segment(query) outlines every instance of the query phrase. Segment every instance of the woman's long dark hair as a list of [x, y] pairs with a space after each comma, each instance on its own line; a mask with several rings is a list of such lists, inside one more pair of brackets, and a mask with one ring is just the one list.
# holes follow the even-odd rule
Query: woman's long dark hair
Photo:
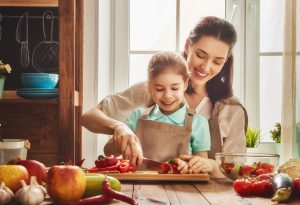
[[[206, 86], [206, 90], [210, 99], [214, 105], [216, 101], [230, 97], [233, 95], [232, 87], [233, 75], [233, 56], [231, 52], [236, 42], [237, 38], [236, 30], [232, 24], [224, 19], [212, 16], [208, 16], [201, 19], [192, 30], [188, 38], [190, 45], [196, 44], [203, 36], [212, 36], [221, 41], [225, 43], [229, 46], [229, 51], [226, 62], [219, 73], [213, 78], [207, 82]], [[189, 94], [194, 92], [192, 87], [189, 87], [187, 91]], [[184, 57], [187, 58], [187, 56], [184, 52]]]

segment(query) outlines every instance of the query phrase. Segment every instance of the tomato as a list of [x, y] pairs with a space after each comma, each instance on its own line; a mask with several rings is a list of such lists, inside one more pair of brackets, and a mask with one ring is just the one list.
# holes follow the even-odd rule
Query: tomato
[[274, 191], [273, 185], [272, 184], [270, 180], [260, 180], [262, 181], [257, 181], [253, 183], [253, 193], [255, 196], [268, 197], [273, 195]]
[[170, 167], [169, 163], [164, 163], [160, 165], [160, 169], [159, 173], [161, 174], [165, 174], [169, 172], [170, 168]]
[[250, 180], [244, 179], [238, 179], [234, 181], [233, 186], [234, 190], [238, 195], [243, 196], [248, 196], [252, 195], [253, 191], [253, 184]]
[[299, 197], [300, 191], [300, 177], [298, 177], [294, 179], [293, 185], [293, 189], [298, 195]]
[[234, 163], [229, 163], [222, 161], [221, 164], [221, 166], [226, 173], [229, 174], [230, 174], [234, 166]]
[[240, 173], [241, 176], [247, 176], [252, 174], [253, 171], [254, 173], [255, 168], [253, 166], [245, 165], [245, 166], [241, 168]]
[[272, 180], [272, 179], [274, 175], [275, 174], [269, 173], [264, 173], [266, 174], [261, 174], [254, 178], [257, 180]]
[[274, 169], [274, 166], [270, 164], [265, 162], [261, 162], [260, 165], [261, 168], [263, 169], [270, 170], [271, 173]]
[[255, 176], [258, 176], [264, 174], [270, 173], [270, 171], [266, 169], [260, 168], [258, 168], [254, 173]]

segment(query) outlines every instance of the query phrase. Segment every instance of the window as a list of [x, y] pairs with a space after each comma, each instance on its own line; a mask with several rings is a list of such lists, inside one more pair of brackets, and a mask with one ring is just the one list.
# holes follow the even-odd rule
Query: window
[[202, 16], [213, 15], [228, 19], [235, 25], [238, 35], [238, 42], [234, 49], [235, 62], [234, 75], [234, 93], [246, 107], [249, 117], [249, 125], [260, 129], [263, 136], [262, 141], [271, 141], [269, 134], [275, 123], [280, 121], [281, 111], [281, 78], [283, 33], [284, 7], [284, 1], [280, 0], [269, 1], [267, 0], [248, 0], [244, 1], [228, 0], [166, 0], [162, 1], [158, 0], [114, 0], [112, 4], [112, 10], [114, 14], [114, 56], [114, 75], [113, 91], [116, 92], [120, 91], [132, 84], [146, 79], [146, 71], [148, 62], [153, 53], [160, 51], [182, 51], [186, 37], [189, 31], [193, 26]]

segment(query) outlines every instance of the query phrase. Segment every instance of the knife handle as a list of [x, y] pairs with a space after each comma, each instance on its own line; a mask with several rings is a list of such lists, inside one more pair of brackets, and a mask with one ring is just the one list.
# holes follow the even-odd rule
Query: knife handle
[[28, 67], [30, 63], [29, 51], [28, 46], [28, 41], [24, 42], [22, 42], [21, 45], [21, 56], [20, 54], [21, 58], [21, 65], [24, 67]]

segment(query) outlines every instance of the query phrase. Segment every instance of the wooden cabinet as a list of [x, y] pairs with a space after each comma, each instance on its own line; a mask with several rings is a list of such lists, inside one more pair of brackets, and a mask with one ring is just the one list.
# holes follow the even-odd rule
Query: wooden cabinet
[[58, 7], [59, 13], [59, 98], [50, 100], [13, 99], [14, 98], [0, 99], [0, 121], [3, 125], [2, 133], [5, 138], [25, 138], [29, 140], [31, 144], [31, 148], [26, 158], [39, 160], [49, 166], [56, 164], [61, 161], [61, 157], [70, 156], [73, 161], [78, 161], [81, 157], [81, 141], [80, 116], [82, 112], [82, 89], [83, 39], [83, 0], [0, 0], [0, 6], [36, 7]]

